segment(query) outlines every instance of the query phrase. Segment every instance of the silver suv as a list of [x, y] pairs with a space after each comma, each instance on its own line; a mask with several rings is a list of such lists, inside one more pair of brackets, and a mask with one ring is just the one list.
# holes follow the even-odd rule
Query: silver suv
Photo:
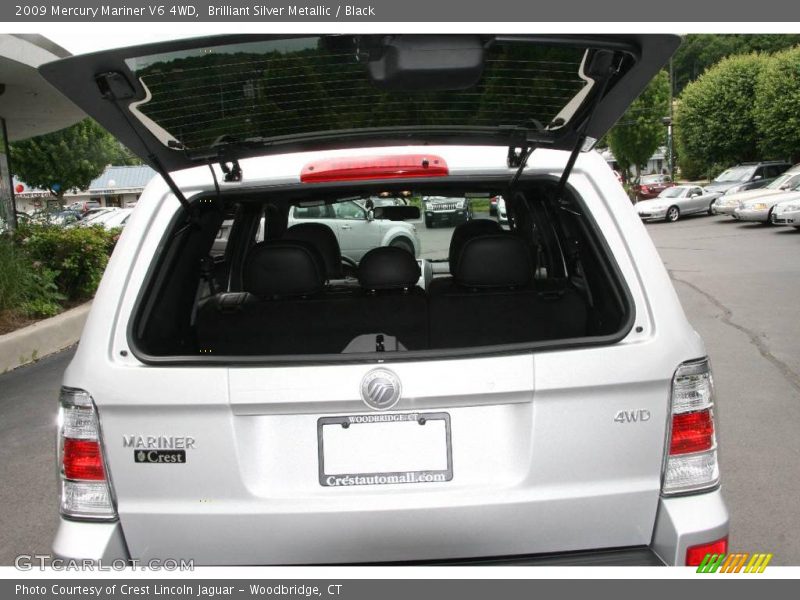
[[[147, 186], [113, 253], [61, 391], [58, 448], [60, 526], [53, 546], [57, 555], [83, 559], [192, 558], [199, 564], [282, 564], [482, 561], [527, 564], [698, 564], [707, 553], [727, 551], [728, 514], [719, 489], [713, 377], [702, 341], [686, 320], [666, 270], [633, 207], [602, 157], [591, 150], [666, 62], [680, 40], [664, 35], [577, 36], [319, 36], [227, 36], [121, 49], [69, 58], [40, 67], [45, 78], [162, 174]], [[505, 199], [508, 226], [477, 218], [451, 230], [427, 231], [425, 258], [375, 240], [351, 275], [343, 271], [341, 241], [327, 224], [297, 218], [309, 207], [344, 213], [374, 197], [498, 197]], [[226, 219], [232, 222], [225, 255], [211, 256], [214, 240]]]

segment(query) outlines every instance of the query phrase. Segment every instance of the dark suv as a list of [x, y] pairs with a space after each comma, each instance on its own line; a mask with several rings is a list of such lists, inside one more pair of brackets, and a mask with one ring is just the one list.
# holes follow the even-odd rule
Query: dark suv
[[711, 182], [705, 189], [710, 192], [734, 193], [750, 189], [763, 187], [791, 167], [791, 163], [783, 161], [762, 161], [741, 163], [726, 170]]

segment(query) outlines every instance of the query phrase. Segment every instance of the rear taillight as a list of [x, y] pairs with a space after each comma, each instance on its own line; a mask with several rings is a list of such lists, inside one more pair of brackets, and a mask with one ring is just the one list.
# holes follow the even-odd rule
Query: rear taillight
[[394, 155], [323, 159], [306, 164], [302, 169], [300, 178], [302, 183], [313, 183], [347, 181], [408, 178], [431, 177], [443, 177], [449, 174], [448, 166], [443, 158], [433, 155], [411, 154], [407, 155]]
[[643, 185], [640, 187], [640, 191], [643, 193], [649, 193], [650, 191], [649, 187], [647, 185]]
[[727, 553], [728, 545], [728, 538], [726, 537], [716, 541], [704, 544], [692, 546], [687, 549], [685, 562], [686, 566], [698, 566], [702, 564], [707, 555], [721, 555]]
[[674, 374], [671, 395], [671, 421], [669, 429], [669, 443], [662, 488], [664, 494], [682, 494], [700, 491], [715, 487], [719, 482], [719, 472], [714, 417], [714, 392], [713, 379], [708, 359], [683, 363]]
[[76, 519], [101, 520], [115, 519], [117, 515], [112, 500], [110, 487], [105, 467], [96, 410], [91, 396], [83, 390], [65, 387], [61, 389], [59, 415], [58, 450], [60, 490], [60, 510], [62, 515]]

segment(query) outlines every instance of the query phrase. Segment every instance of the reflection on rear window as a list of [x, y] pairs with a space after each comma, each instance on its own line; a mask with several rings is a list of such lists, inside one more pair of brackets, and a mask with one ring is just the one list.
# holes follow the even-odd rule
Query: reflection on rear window
[[338, 130], [386, 127], [467, 126], [520, 126], [532, 129], [548, 125], [588, 82], [578, 75], [585, 49], [547, 46], [524, 42], [494, 42], [487, 51], [484, 73], [478, 85], [466, 90], [435, 92], [390, 92], [374, 86], [365, 67], [369, 59], [361, 39], [348, 36], [314, 37], [263, 41], [204, 48], [129, 59], [127, 63], [152, 96], [131, 109], [140, 112], [190, 150], [205, 148], [221, 142], [303, 134], [313, 135]]

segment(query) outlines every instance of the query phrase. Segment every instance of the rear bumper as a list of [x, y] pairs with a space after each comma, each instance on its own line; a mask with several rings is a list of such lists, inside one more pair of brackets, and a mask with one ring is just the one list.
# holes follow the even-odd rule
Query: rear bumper
[[[417, 562], [383, 562], [378, 564], [501, 565], [607, 565], [623, 566], [684, 565], [688, 547], [717, 540], [728, 535], [729, 516], [719, 489], [711, 492], [689, 496], [660, 499], [652, 541], [649, 546], [642, 546], [556, 553], [498, 556]], [[100, 560], [104, 562], [130, 559], [121, 526], [117, 523], [97, 523], [69, 521], [62, 518], [53, 546], [54, 554], [60, 558]], [[214, 562], [221, 565], [230, 561], [222, 553]]]
[[510, 556], [488, 557], [429, 562], [409, 563], [382, 563], [392, 565], [473, 566], [665, 566], [664, 562], [647, 546], [590, 551]]

